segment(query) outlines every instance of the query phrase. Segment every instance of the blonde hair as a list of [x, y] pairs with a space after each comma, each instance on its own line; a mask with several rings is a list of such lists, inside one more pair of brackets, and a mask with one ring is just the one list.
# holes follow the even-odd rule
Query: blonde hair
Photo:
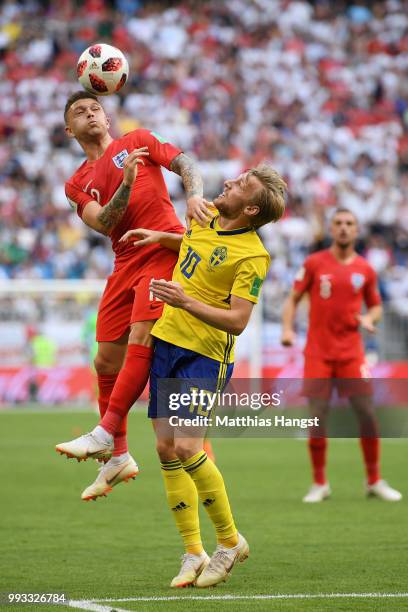
[[276, 222], [283, 216], [285, 209], [285, 194], [287, 189], [287, 185], [277, 171], [267, 164], [261, 164], [249, 170], [248, 174], [256, 177], [262, 183], [262, 188], [256, 192], [255, 196], [251, 199], [251, 204], [259, 207], [259, 211], [256, 216], [251, 217], [251, 224], [253, 228], [258, 228], [270, 222]]

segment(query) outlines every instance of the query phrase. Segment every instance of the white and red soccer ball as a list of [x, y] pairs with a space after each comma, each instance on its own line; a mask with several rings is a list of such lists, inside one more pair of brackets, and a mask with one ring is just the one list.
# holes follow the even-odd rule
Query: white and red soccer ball
[[77, 76], [80, 83], [86, 90], [97, 95], [108, 95], [113, 94], [121, 89], [125, 84], [128, 78], [129, 72], [129, 68], [127, 60], [123, 53], [118, 49], [110, 45], [103, 43], [97, 43], [87, 48], [80, 56], [77, 65]]

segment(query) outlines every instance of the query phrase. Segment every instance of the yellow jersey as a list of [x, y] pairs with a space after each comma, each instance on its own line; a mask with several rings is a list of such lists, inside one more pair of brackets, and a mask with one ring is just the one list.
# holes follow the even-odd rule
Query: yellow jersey
[[[192, 219], [190, 230], [184, 234], [177, 263], [174, 270], [172, 280], [181, 284], [186, 294], [204, 303], [219, 308], [228, 309], [231, 294], [257, 303], [261, 287], [269, 269], [270, 257], [256, 232], [251, 227], [227, 231], [219, 227], [217, 215], [204, 228]], [[152, 328], [152, 335], [177, 346], [188, 349], [224, 363], [233, 363], [235, 336], [207, 324], [181, 308], [175, 308], [166, 304], [161, 317]]]

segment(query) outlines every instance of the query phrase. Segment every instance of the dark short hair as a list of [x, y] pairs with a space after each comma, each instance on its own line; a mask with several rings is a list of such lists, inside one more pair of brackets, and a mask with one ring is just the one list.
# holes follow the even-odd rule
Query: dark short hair
[[92, 99], [99, 102], [98, 97], [93, 93], [81, 90], [70, 95], [66, 103], [64, 110], [64, 119], [66, 123], [66, 121], [68, 112], [71, 106], [77, 101], [83, 99]]
[[285, 209], [285, 196], [287, 185], [277, 171], [267, 164], [263, 164], [249, 170], [248, 174], [256, 177], [262, 185], [262, 189], [258, 190], [252, 199], [251, 204], [259, 207], [259, 212], [254, 216], [250, 218], [250, 223], [252, 227], [256, 229], [270, 222], [276, 222], [283, 216]]
[[334, 219], [338, 214], [345, 213], [352, 215], [358, 225], [358, 219], [355, 214], [352, 210], [346, 207], [339, 207], [334, 210], [332, 215], [331, 217], [331, 221], [335, 220]]

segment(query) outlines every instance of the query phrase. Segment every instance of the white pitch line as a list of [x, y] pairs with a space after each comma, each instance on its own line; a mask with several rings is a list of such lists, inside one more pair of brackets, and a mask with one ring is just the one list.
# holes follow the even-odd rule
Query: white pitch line
[[70, 600], [67, 605], [72, 608], [86, 610], [92, 612], [112, 612], [113, 610], [116, 612], [129, 612], [131, 611], [121, 608], [115, 607], [97, 604], [90, 600]]
[[69, 607], [97, 612], [130, 612], [121, 608], [107, 606], [94, 603], [98, 601], [104, 604], [109, 603], [114, 604], [117, 602], [151, 602], [192, 601], [207, 601], [256, 600], [289, 600], [294, 599], [298, 600], [317, 599], [348, 599], [352, 598], [357, 599], [385, 599], [408, 598], [408, 593], [371, 593], [324, 593], [310, 594], [306, 593], [294, 594], [270, 594], [248, 595], [236, 595], [226, 594], [222, 595], [194, 596], [162, 596], [119, 598], [115, 598], [91, 600], [70, 600]]

